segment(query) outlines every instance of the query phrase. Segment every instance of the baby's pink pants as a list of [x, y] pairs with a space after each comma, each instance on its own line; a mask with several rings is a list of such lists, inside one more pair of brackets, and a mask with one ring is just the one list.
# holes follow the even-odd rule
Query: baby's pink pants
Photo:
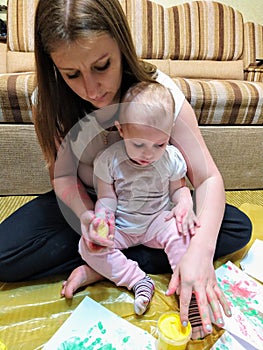
[[91, 267], [96, 271], [119, 286], [124, 286], [130, 289], [140, 280], [144, 278], [146, 274], [141, 270], [136, 262], [125, 257], [121, 250], [130, 247], [142, 244], [148, 247], [162, 249], [164, 250], [168, 257], [172, 270], [174, 270], [176, 266], [186, 251], [189, 245], [190, 237], [179, 234], [177, 228], [175, 218], [166, 221], [165, 218], [169, 212], [165, 211], [153, 220], [153, 221], [146, 232], [142, 234], [128, 234], [120, 232], [116, 227], [114, 239], [114, 247], [98, 253], [90, 252], [87, 247], [83, 238], [80, 239], [79, 246], [79, 251], [82, 258]]

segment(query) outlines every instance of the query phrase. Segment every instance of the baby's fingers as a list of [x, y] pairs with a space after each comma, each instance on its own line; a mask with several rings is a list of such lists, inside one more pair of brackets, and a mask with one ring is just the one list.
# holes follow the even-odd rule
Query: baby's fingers
[[167, 221], [171, 219], [174, 218], [174, 214], [173, 211], [170, 211], [165, 218], [166, 222]]

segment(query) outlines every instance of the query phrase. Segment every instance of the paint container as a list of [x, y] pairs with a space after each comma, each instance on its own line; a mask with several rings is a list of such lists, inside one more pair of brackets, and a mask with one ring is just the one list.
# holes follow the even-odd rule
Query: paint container
[[180, 317], [179, 313], [175, 312], [167, 312], [160, 316], [157, 326], [158, 328], [158, 339], [156, 345], [156, 350], [182, 350], [186, 349], [187, 343], [189, 342], [191, 335], [191, 327], [190, 322], [185, 328], [181, 324]]

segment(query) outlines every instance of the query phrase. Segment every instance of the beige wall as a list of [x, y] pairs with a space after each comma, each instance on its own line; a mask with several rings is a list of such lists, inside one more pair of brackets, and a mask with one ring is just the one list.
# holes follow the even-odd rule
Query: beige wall
[[[261, 0], [219, 0], [219, 2], [229, 5], [240, 11], [243, 15], [244, 19], [244, 21], [252, 21], [256, 23], [263, 24], [263, 1]], [[186, 2], [189, 0], [151, 0], [157, 3], [161, 4], [167, 7]], [[190, 0], [188, 1], [192, 1], [194, 0]]]

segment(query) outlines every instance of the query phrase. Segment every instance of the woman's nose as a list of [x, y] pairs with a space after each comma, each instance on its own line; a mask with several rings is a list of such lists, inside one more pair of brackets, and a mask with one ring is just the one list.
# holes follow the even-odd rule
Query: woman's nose
[[92, 77], [92, 75], [87, 75], [89, 76], [85, 76], [85, 90], [87, 98], [90, 99], [94, 100], [95, 99], [98, 97], [98, 83], [96, 79], [97, 78]]

